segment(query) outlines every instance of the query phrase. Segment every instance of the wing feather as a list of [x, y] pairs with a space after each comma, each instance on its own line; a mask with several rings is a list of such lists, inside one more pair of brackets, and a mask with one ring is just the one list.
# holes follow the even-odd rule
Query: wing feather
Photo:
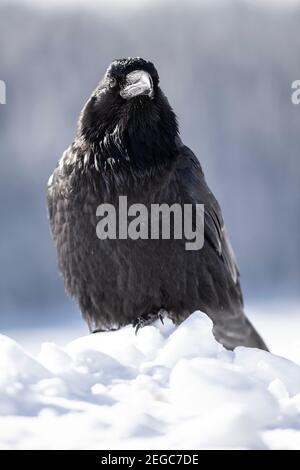
[[179, 151], [180, 155], [179, 163], [177, 169], [181, 174], [180, 180], [183, 182], [184, 188], [193, 203], [204, 204], [205, 216], [205, 240], [212, 245], [224, 262], [234, 282], [237, 283], [239, 278], [239, 272], [235, 256], [225, 228], [221, 210], [219, 204], [207, 185], [201, 166], [197, 158], [189, 148], [180, 143]]

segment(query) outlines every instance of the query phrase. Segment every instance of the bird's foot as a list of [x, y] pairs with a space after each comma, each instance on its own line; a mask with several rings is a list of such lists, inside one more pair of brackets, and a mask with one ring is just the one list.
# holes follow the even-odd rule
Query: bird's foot
[[135, 319], [134, 320], [132, 324], [135, 329], [135, 333], [136, 335], [139, 330], [139, 329], [152, 324], [153, 323], [159, 319], [164, 325], [164, 318], [168, 313], [165, 309], [161, 308], [159, 311], [146, 313], [140, 316]]
[[104, 330], [102, 329], [98, 328], [91, 331], [92, 335], [93, 334], [106, 331], [108, 330]]
[[93, 334], [101, 332], [106, 332], [115, 331], [119, 329], [117, 328], [112, 328], [114, 327], [106, 329], [97, 328], [91, 331], [91, 334]]

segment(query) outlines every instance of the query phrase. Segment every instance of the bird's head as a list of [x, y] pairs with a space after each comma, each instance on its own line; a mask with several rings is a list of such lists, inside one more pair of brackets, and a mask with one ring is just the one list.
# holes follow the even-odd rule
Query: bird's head
[[105, 140], [111, 140], [115, 138], [125, 146], [128, 154], [138, 151], [147, 139], [147, 146], [160, 140], [165, 143], [169, 141], [173, 142], [178, 132], [176, 117], [159, 85], [159, 77], [156, 69], [152, 62], [137, 57], [133, 58], [119, 59], [112, 62], [82, 111], [79, 123], [79, 134], [94, 143]]
[[128, 58], [114, 61], [109, 67], [105, 75], [104, 81], [108, 85], [110, 89], [114, 89], [115, 93], [119, 95], [124, 100], [131, 100], [138, 97], [148, 97], [149, 99], [153, 99], [157, 90], [159, 79], [156, 69], [152, 63], [141, 58]]

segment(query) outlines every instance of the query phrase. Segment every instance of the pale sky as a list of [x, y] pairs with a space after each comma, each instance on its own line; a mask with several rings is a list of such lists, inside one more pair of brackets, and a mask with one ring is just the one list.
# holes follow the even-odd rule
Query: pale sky
[[[147, 3], [164, 3], [166, 0], [10, 0], [9, 3], [13, 2], [34, 4], [43, 7], [74, 7], [77, 5], [87, 5], [99, 8], [105, 6], [106, 9], [114, 9], [117, 7], [126, 8], [130, 7], [141, 8]], [[300, 0], [242, 0], [251, 3], [266, 4], [276, 6], [289, 6], [300, 5]], [[193, 0], [199, 3], [207, 4], [225, 2], [229, 0]], [[169, 3], [173, 1], [177, 3], [181, 0], [167, 0]], [[4, 1], [6, 0], [0, 0], [0, 3]]]

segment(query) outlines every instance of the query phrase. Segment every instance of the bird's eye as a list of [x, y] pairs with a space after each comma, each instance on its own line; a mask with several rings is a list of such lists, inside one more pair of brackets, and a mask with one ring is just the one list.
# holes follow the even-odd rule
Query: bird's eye
[[110, 79], [109, 84], [110, 88], [112, 88], [116, 86], [117, 84], [117, 80], [113, 77], [111, 78]]

